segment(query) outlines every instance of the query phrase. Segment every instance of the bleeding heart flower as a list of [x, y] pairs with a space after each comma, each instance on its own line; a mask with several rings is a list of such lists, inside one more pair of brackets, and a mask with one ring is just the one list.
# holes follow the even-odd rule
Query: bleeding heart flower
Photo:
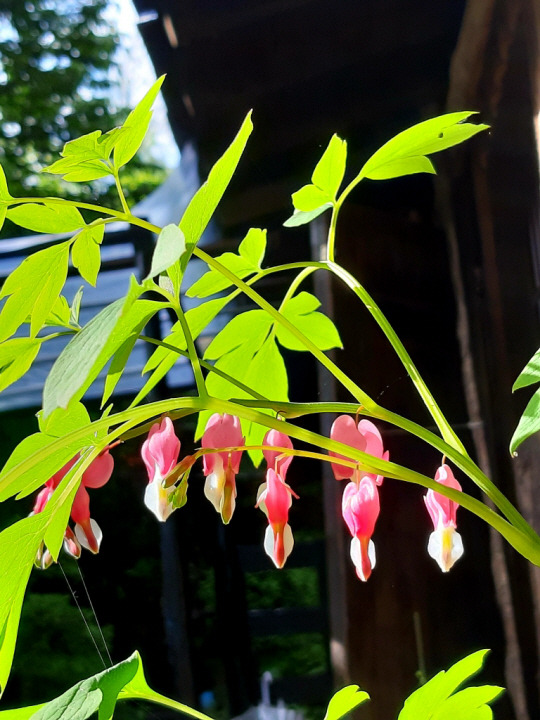
[[[464, 551], [462, 539], [457, 530], [456, 514], [459, 504], [443, 495], [430, 489], [423, 498], [435, 529], [430, 536], [428, 544], [428, 552], [431, 557], [436, 560], [443, 572], [448, 572], [457, 560], [462, 556]], [[461, 486], [454, 476], [450, 467], [444, 464], [437, 471], [435, 479], [438, 483], [461, 491]]]
[[[239, 472], [242, 450], [227, 450], [222, 452], [210, 453], [203, 455], [203, 471], [206, 478], [204, 491], [206, 496], [221, 515], [224, 525], [229, 523], [235, 508], [236, 489], [235, 476]], [[245, 445], [238, 417], [227, 414], [221, 415], [216, 413], [212, 415], [208, 421], [202, 440], [202, 448], [216, 448], [237, 447]]]
[[376, 482], [369, 476], [364, 476], [359, 483], [353, 482], [348, 483], [344, 491], [342, 502], [342, 515], [353, 538], [351, 542], [351, 557], [355, 566], [358, 577], [363, 581], [367, 581], [376, 562], [375, 547], [371, 539], [380, 510], [379, 497]]
[[[114, 461], [107, 447], [92, 462], [82, 475], [81, 482], [74, 499], [71, 511], [71, 518], [75, 523], [75, 533], [68, 524], [65, 531], [63, 546], [66, 552], [76, 558], [80, 557], [82, 546], [97, 554], [102, 538], [102, 533], [96, 521], [90, 517], [89, 496], [86, 487], [99, 488], [106, 484], [110, 478], [114, 467]], [[31, 515], [43, 511], [53, 494], [56, 488], [81, 456], [77, 454], [47, 481], [44, 488], [37, 495]], [[35, 564], [42, 569], [49, 567], [53, 560], [49, 552], [42, 544], [37, 554]]]
[[164, 487], [164, 479], [177, 463], [181, 445], [180, 441], [174, 431], [174, 427], [170, 418], [166, 416], [159, 423], [155, 423], [151, 428], [147, 438], [141, 447], [141, 455], [147, 469], [149, 480], [145, 493], [144, 501], [146, 505], [161, 522], [165, 521], [175, 509], [170, 500], [175, 490], [174, 486]]
[[[333, 423], [330, 435], [332, 439], [355, 448], [379, 459], [388, 460], [389, 456], [388, 451], [384, 451], [381, 435], [376, 426], [370, 420], [362, 419], [357, 425], [352, 417], [345, 415], [341, 415]], [[381, 485], [383, 481], [383, 476], [338, 464], [332, 462], [332, 469], [337, 480], [346, 479], [353, 479], [358, 482], [361, 477], [367, 476], [372, 478], [377, 485]], [[337, 453], [330, 451], [329, 455], [349, 461], [351, 459]]]

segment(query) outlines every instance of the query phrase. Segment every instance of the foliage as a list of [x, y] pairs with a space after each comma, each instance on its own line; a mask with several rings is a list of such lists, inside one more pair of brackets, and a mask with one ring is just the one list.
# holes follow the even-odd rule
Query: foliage
[[[540, 538], [468, 455], [385, 316], [361, 284], [335, 261], [336, 225], [343, 202], [363, 178], [380, 179], [435, 170], [428, 156], [468, 139], [487, 126], [465, 122], [472, 112], [454, 113], [425, 121], [399, 134], [378, 150], [340, 194], [346, 171], [346, 143], [334, 135], [311, 176], [312, 182], [293, 194], [294, 213], [287, 225], [304, 224], [326, 210], [331, 211], [326, 258], [263, 268], [267, 237], [264, 229], [251, 228], [235, 253], [212, 257], [197, 245], [237, 168], [253, 127], [250, 112], [177, 223], [159, 228], [130, 214], [119, 172], [135, 156], [147, 130], [153, 104], [164, 79], [160, 77], [119, 127], [107, 132], [92, 130], [67, 142], [48, 170], [78, 184], [111, 177], [122, 209], [57, 198], [15, 198], [0, 173], [0, 216], [34, 232], [64, 232], [72, 236], [30, 256], [8, 277], [1, 291], [0, 385], [6, 387], [30, 368], [41, 347], [59, 332], [73, 336], [55, 362], [45, 384], [38, 431], [23, 440], [13, 451], [0, 475], [0, 500], [26, 497], [46, 482], [46, 503], [0, 533], [0, 691], [4, 689], [10, 671], [25, 588], [34, 561], [56, 561], [63, 543], [73, 548], [68, 520], [87, 485], [91, 487], [97, 462], [111, 463], [109, 451], [118, 441], [145, 434], [151, 491], [165, 507], [161, 520], [186, 502], [187, 480], [192, 466], [201, 456], [208, 465], [207, 488], [225, 523], [234, 510], [234, 461], [245, 447], [257, 466], [265, 453], [274, 452], [274, 469], [269, 468], [266, 485], [259, 490], [259, 506], [267, 514], [275, 548], [288, 527], [288, 554], [292, 548], [292, 533], [285, 517], [295, 492], [284, 481], [289, 456], [298, 455], [342, 467], [341, 478], [363, 473], [348, 507], [350, 528], [356, 523], [362, 482], [371, 489], [372, 518], [378, 511], [376, 488], [384, 476], [423, 486], [437, 495], [437, 506], [447, 515], [440, 532], [454, 531], [456, 506], [462, 505], [499, 531], [521, 555], [540, 566]], [[437, 428], [435, 433], [379, 405], [325, 353], [342, 344], [334, 322], [320, 311], [319, 300], [300, 286], [315, 271], [329, 272], [353, 291], [369, 310], [403, 364]], [[97, 280], [104, 225], [119, 218], [157, 234], [148, 276], [140, 281], [133, 276], [124, 296], [110, 304], [81, 327], [78, 314], [79, 296], [69, 308], [61, 294], [70, 262], [87, 282]], [[346, 418], [341, 438], [325, 436], [302, 427], [302, 416], [318, 412], [346, 413], [386, 421], [430, 444], [485, 492], [494, 508], [459, 489], [459, 483], [445, 484], [388, 460], [375, 424]], [[9, 711], [4, 717], [85, 718], [98, 711], [101, 720], [111, 717], [117, 698], [140, 697], [166, 704], [202, 720], [205, 716], [154, 693], [146, 687], [139, 657], [135, 656], [82, 682], [40, 709]], [[432, 718], [489, 717], [487, 705], [500, 689], [480, 688], [453, 692], [482, 665], [483, 654], [475, 654], [434, 679], [409, 698], [399, 718], [420, 717], [427, 702]], [[290, 403], [283, 350], [311, 353], [353, 399], [350, 403]], [[159, 345], [144, 368], [151, 376], [127, 410], [114, 407], [114, 390], [137, 339], [144, 339], [143, 327], [163, 309], [176, 317], [169, 336]], [[181, 356], [189, 358], [197, 389], [191, 396], [144, 403], [152, 388]], [[216, 315], [241, 293], [257, 307], [235, 317], [212, 341], [201, 359], [195, 340]], [[203, 436], [202, 447], [178, 462], [180, 447], [171, 420], [198, 412], [197, 437]], [[298, 270], [277, 308], [259, 294], [256, 283], [273, 273]], [[203, 302], [185, 313], [179, 295], [185, 269], [193, 256], [206, 263], [208, 270], [187, 292]], [[102, 407], [109, 403], [99, 419], [91, 422], [82, 400], [87, 389], [106, 367]], [[329, 707], [328, 720], [337, 720], [368, 697], [354, 686], [340, 691]], [[229, 502], [227, 513], [219, 505], [219, 471], [228, 479]], [[225, 445], [208, 442], [208, 416], [221, 416], [212, 429]], [[300, 441], [309, 449], [293, 449], [290, 438]], [[274, 485], [281, 494], [277, 503], [270, 495]], [[243, 437], [246, 446], [225, 439]], [[270, 429], [278, 439], [274, 444], [267, 439]], [[369, 537], [362, 536], [365, 556]]]
[[[139, 699], [170, 707], [199, 720], [210, 720], [207, 716], [151, 690], [146, 683], [140, 657], [137, 651], [128, 659], [76, 684], [60, 696], [43, 705], [0, 712], [0, 720], [25, 720], [32, 717], [36, 720], [85, 720], [97, 712], [99, 720], [111, 720], [117, 700]], [[484, 650], [472, 654], [458, 662], [446, 671], [442, 671], [417, 690], [406, 700], [397, 720], [489, 720], [493, 715], [489, 705], [504, 691], [501, 687], [485, 685], [458, 690], [467, 679], [479, 672], [488, 651]], [[370, 699], [369, 695], [356, 685], [349, 685], [336, 692], [329, 702], [324, 720], [339, 720]]]

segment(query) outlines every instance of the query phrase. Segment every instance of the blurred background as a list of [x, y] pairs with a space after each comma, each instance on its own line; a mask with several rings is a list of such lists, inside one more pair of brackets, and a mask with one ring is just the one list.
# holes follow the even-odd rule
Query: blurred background
[[[0, 156], [13, 196], [58, 195], [119, 205], [108, 183], [66, 183], [39, 171], [54, 160], [65, 142], [82, 134], [119, 125], [156, 76], [167, 73], [147, 142], [121, 176], [133, 212], [159, 225], [178, 221], [187, 202], [252, 108], [255, 129], [239, 168], [203, 241], [216, 254], [235, 247], [251, 226], [269, 228], [267, 265], [321, 256], [327, 218], [294, 230], [281, 227], [291, 213], [290, 194], [305, 183], [334, 131], [349, 142], [348, 178], [352, 179], [370, 153], [403, 128], [446, 111], [471, 110], [492, 127], [463, 146], [435, 158], [438, 175], [362, 182], [345, 208], [338, 232], [337, 260], [362, 281], [392, 322], [448, 418], [483, 468], [539, 531], [536, 497], [540, 447], [532, 437], [512, 460], [507, 445], [528, 398], [511, 394], [512, 382], [539, 345], [539, 178], [538, 171], [539, 7], [533, 0], [340, 0], [134, 0], [0, 0]], [[462, 509], [458, 515], [466, 556], [445, 576], [425, 552], [430, 529], [420, 490], [388, 479], [381, 489], [381, 515], [376, 529], [377, 567], [367, 585], [359, 582], [348, 557], [348, 538], [340, 514], [342, 486], [318, 464], [295, 458], [287, 478], [301, 497], [290, 512], [297, 545], [284, 570], [277, 572], [261, 548], [266, 519], [252, 507], [263, 475], [243, 460], [236, 516], [226, 528], [202, 494], [202, 473], [191, 475], [188, 504], [161, 527], [142, 505], [146, 474], [140, 458], [140, 440], [115, 448], [115, 474], [105, 490], [92, 496], [92, 512], [105, 532], [101, 554], [32, 574], [13, 671], [4, 699], [4, 707], [47, 700], [108, 662], [102, 639], [115, 662], [140, 649], [151, 686], [222, 719], [257, 711], [262, 673], [272, 672], [269, 703], [283, 702], [310, 717], [320, 717], [333, 688], [356, 682], [373, 698], [357, 715], [374, 720], [393, 718], [422, 673], [433, 674], [476, 648], [493, 648], [484, 679], [510, 689], [496, 709], [497, 718], [539, 718], [540, 573]], [[364, 309], [341, 287], [317, 274], [312, 287], [338, 325], [345, 349], [332, 353], [337, 363], [382, 405], [429, 426], [429, 418], [398, 361]], [[152, 249], [152, 237], [117, 223], [105, 233], [102, 274], [96, 288], [84, 287], [82, 320], [125, 293], [130, 273], [142, 274]], [[36, 429], [43, 379], [62, 346], [60, 339], [23, 379], [0, 395], [0, 453], [5, 460], [17, 442]], [[287, 354], [291, 400], [350, 400], [305, 354]], [[392, 460], [432, 476], [441, 460], [435, 452], [388, 426], [381, 429]], [[30, 236], [6, 222], [0, 241], [0, 279], [6, 276], [30, 250], [55, 242], [55, 236]], [[147, 348], [137, 345], [114, 405], [121, 410], [142, 386]], [[154, 399], [194, 392], [189, 366], [181, 361], [154, 391]], [[264, 296], [278, 304], [291, 277], [273, 276], [260, 285]], [[0, 508], [2, 526], [31, 511], [29, 499]], [[199, 338], [201, 351], [231, 314], [250, 307], [241, 300]], [[193, 448], [194, 419], [176, 423], [184, 454]], [[125, 717], [166, 717], [161, 710], [129, 706]], [[164, 315], [147, 332], [166, 338], [172, 322]], [[87, 394], [89, 410], [98, 416], [99, 381]], [[71, 301], [82, 280], [70, 274], [64, 294]], [[327, 433], [333, 418], [309, 419], [309, 427]], [[458, 476], [466, 491], [479, 495], [469, 482]], [[195, 263], [187, 282], [203, 271]]]

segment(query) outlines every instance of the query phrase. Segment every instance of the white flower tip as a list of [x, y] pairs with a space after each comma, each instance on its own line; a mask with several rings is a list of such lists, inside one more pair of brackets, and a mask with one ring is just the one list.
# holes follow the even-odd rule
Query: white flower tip
[[204, 489], [204, 493], [206, 497], [212, 504], [217, 512], [221, 512], [221, 504], [223, 495], [224, 479], [223, 473], [211, 473], [206, 478]]
[[156, 476], [155, 479], [146, 486], [144, 498], [144, 502], [147, 507], [156, 517], [160, 522], [165, 522], [172, 512], [176, 509], [170, 501], [170, 497], [175, 490], [174, 486], [167, 488], [163, 488], [161, 477]]
[[265, 532], [264, 543], [264, 549], [267, 555], [270, 557], [276, 568], [281, 569], [284, 565], [294, 546], [294, 537], [290, 526], [288, 523], [284, 526], [282, 542], [283, 540], [283, 558], [281, 562], [279, 557], [277, 557], [276, 538], [271, 525], [268, 525]]
[[430, 534], [428, 545], [428, 554], [436, 561], [443, 572], [447, 572], [452, 568], [456, 561], [460, 559], [464, 552], [462, 538], [455, 528], [451, 527], [440, 527]]
[[354, 537], [351, 541], [350, 555], [355, 566], [357, 575], [364, 583], [369, 579], [371, 572], [375, 567], [376, 563], [376, 555], [374, 542], [370, 539], [367, 548], [367, 558], [365, 558], [363, 563], [361, 543], [359, 537]]
[[74, 530], [76, 538], [81, 546], [95, 554], [98, 553], [101, 543], [103, 535], [98, 523], [93, 519], [89, 519], [89, 531], [90, 539], [84, 529], [80, 524], [76, 523]]

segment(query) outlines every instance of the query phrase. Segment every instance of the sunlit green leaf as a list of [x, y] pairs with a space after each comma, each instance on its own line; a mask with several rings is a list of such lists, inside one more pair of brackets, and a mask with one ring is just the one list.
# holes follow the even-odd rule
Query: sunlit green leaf
[[330, 701], [325, 715], [324, 720], [339, 720], [361, 704], [370, 699], [368, 694], [360, 690], [358, 685], [349, 685], [336, 692]]
[[100, 246], [103, 240], [104, 234], [104, 225], [99, 225], [87, 227], [75, 236], [75, 241], [72, 247], [72, 264], [76, 267], [83, 278], [91, 285], [95, 286], [101, 263]]
[[516, 380], [512, 388], [512, 392], [535, 383], [540, 382], [540, 349], [536, 351]]
[[[422, 161], [418, 162], [411, 162], [406, 170], [407, 165], [397, 161], [429, 155], [456, 145], [468, 139], [478, 133], [488, 128], [488, 125], [467, 123], [463, 121], [475, 113], [469, 111], [446, 114], [420, 123], [400, 133], [390, 140], [374, 153], [361, 170], [360, 176], [369, 178], [380, 179], [418, 172], [433, 172], [433, 166]], [[388, 166], [385, 171], [382, 166]], [[390, 170], [394, 166], [394, 173]]]
[[404, 158], [397, 159], [376, 167], [366, 176], [373, 180], [381, 180], [400, 177], [406, 175], [421, 173], [437, 174], [432, 162], [427, 157], [421, 156], [414, 157]]
[[484, 686], [469, 688], [453, 695], [466, 680], [480, 671], [489, 650], [481, 650], [470, 655], [455, 664], [446, 671], [442, 671], [414, 692], [406, 701], [399, 715], [398, 720], [484, 720], [493, 716], [486, 704], [494, 699], [502, 692], [502, 688], [491, 686]]
[[320, 208], [332, 201], [332, 197], [327, 192], [322, 190], [314, 185], [310, 184], [311, 185], [306, 185], [292, 195], [292, 201], [295, 209], [304, 212], [310, 212]]
[[[149, 321], [150, 317], [169, 304], [145, 300], [129, 301], [129, 294], [127, 298], [121, 298], [105, 308], [88, 323], [66, 346], [55, 362], [46, 380], [43, 393], [43, 410], [45, 418], [57, 407], [67, 408], [69, 403], [80, 398], [96, 378], [107, 362], [116, 352], [132, 332], [137, 331]], [[139, 293], [143, 290], [142, 286], [137, 286]]]
[[244, 239], [241, 242], [238, 249], [239, 255], [245, 259], [256, 270], [260, 269], [265, 253], [267, 241], [266, 229], [250, 228]]
[[70, 325], [71, 311], [65, 296], [59, 295], [49, 313], [44, 323], [46, 326], [61, 327], [65, 327]]
[[342, 182], [345, 171], [347, 152], [347, 143], [335, 134], [334, 134], [320, 160], [316, 166], [312, 176], [312, 183], [334, 199]]
[[305, 224], [307, 224], [319, 216], [332, 207], [332, 202], [328, 202], [314, 210], [307, 212], [295, 210], [292, 216], [282, 224], [286, 227], [296, 227]]
[[211, 170], [206, 181], [194, 196], [185, 211], [180, 224], [188, 245], [193, 245], [197, 243], [213, 214], [227, 187], [237, 166], [253, 128], [250, 111], [246, 117], [236, 137], [219, 160], [215, 164]]
[[143, 98], [128, 116], [122, 127], [124, 131], [117, 139], [115, 143], [113, 157], [116, 168], [120, 168], [132, 159], [142, 143], [147, 131], [152, 115], [151, 108], [159, 92], [165, 76], [161, 76], [155, 82]]
[[69, 320], [69, 324], [74, 325], [79, 325], [79, 320], [80, 308], [84, 289], [82, 285], [77, 291], [73, 299], [70, 309]]
[[[301, 292], [288, 301], [281, 310], [282, 314], [301, 332], [305, 335], [321, 350], [327, 350], [342, 346], [339, 334], [332, 320], [323, 314], [315, 311], [320, 305], [318, 299], [310, 293]], [[306, 346], [288, 330], [276, 322], [276, 335], [279, 342], [285, 347], [292, 350], [305, 351]]]
[[[231, 281], [217, 270], [213, 269], [207, 272], [200, 278], [188, 289], [186, 293], [188, 297], [195, 297], [204, 298], [221, 291], [232, 285]], [[233, 272], [241, 279], [246, 277], [256, 271], [253, 267], [251, 262], [244, 257], [231, 252], [227, 252], [215, 258], [220, 263]]]
[[31, 335], [35, 336], [42, 327], [52, 308], [53, 308], [67, 276], [69, 253], [69, 242], [64, 242], [34, 253], [28, 257], [9, 275], [0, 291], [0, 298], [8, 297], [0, 314], [0, 342], [8, 338], [31, 316]]
[[535, 392], [529, 401], [521, 417], [512, 437], [510, 444], [510, 452], [514, 453], [521, 444], [528, 438], [540, 430], [540, 387]]
[[12, 197], [8, 189], [5, 173], [1, 165], [0, 166], [0, 200], [8, 201], [12, 199]]
[[30, 368], [40, 349], [42, 341], [40, 339], [26, 338], [15, 338], [0, 344], [0, 392], [23, 376]]
[[251, 310], [236, 316], [230, 320], [227, 324], [214, 338], [204, 353], [204, 359], [214, 360], [248, 341], [254, 351], [258, 350], [266, 338], [273, 324], [273, 320], [265, 310]]
[[158, 237], [152, 258], [151, 267], [148, 278], [158, 275], [168, 269], [174, 263], [179, 260], [186, 250], [186, 245], [184, 236], [181, 230], [177, 225], [169, 224], [163, 228]]
[[76, 231], [85, 226], [85, 222], [77, 208], [66, 203], [49, 203], [43, 201], [39, 203], [25, 203], [12, 208], [7, 211], [7, 217], [17, 225], [35, 232], [52, 234]]

